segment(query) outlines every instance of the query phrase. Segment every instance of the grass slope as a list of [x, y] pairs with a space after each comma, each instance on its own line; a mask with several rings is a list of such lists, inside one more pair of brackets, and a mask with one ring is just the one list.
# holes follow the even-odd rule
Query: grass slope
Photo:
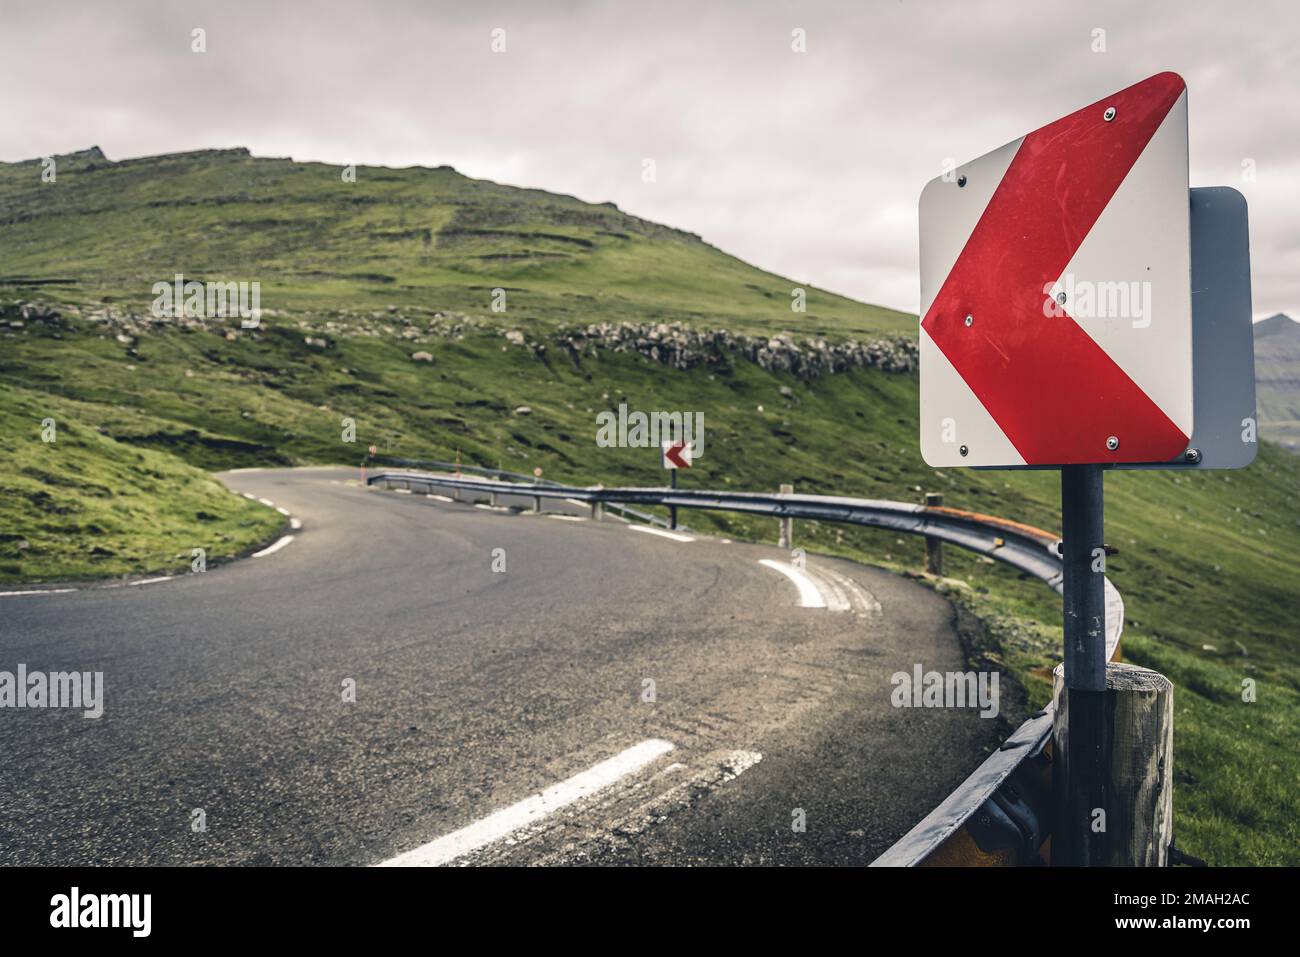
[[275, 533], [285, 520], [275, 511], [235, 495], [202, 470], [168, 454], [123, 444], [101, 433], [99, 423], [112, 418], [111, 410], [0, 384], [0, 452], [6, 465], [0, 475], [0, 583], [94, 578], [144, 572], [190, 570], [194, 548], [203, 548], [208, 563], [246, 552]]

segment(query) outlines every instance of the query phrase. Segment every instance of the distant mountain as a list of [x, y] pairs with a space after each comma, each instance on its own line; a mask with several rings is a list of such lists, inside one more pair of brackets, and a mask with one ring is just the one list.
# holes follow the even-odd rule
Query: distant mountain
[[1300, 452], [1300, 324], [1284, 314], [1279, 313], [1254, 325], [1258, 412], [1262, 436]]

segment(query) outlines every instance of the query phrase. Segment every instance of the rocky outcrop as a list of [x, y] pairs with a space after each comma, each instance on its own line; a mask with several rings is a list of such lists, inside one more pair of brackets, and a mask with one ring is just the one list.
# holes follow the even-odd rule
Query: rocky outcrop
[[[508, 343], [501, 348], [523, 347], [544, 360], [551, 348], [559, 349], [576, 364], [602, 350], [634, 354], [674, 369], [725, 368], [738, 359], [748, 360], [768, 371], [789, 374], [804, 381], [857, 368], [906, 373], [918, 368], [918, 341], [901, 335], [861, 341], [849, 339], [831, 342], [823, 338], [800, 338], [788, 332], [768, 337], [689, 327], [679, 323], [596, 323], [557, 331], [549, 325], [528, 330], [495, 326], [456, 312], [423, 310], [419, 316], [407, 315], [392, 307], [386, 312], [339, 311], [293, 320], [307, 346], [321, 350], [341, 338], [377, 338], [422, 344], [496, 331]], [[106, 326], [106, 331], [124, 342], [164, 327], [204, 329], [232, 339], [245, 335], [258, 336], [261, 330], [240, 328], [238, 319], [162, 317], [132, 312], [102, 303], [55, 307], [37, 302], [18, 302], [0, 306], [0, 333], [24, 334], [26, 325], [62, 326], [70, 319]], [[410, 353], [413, 362], [434, 362], [433, 353], [424, 350]], [[274, 309], [262, 309], [263, 317], [273, 318], [279, 315]]]
[[[576, 362], [601, 350], [636, 353], [649, 360], [681, 370], [726, 364], [737, 357], [746, 359], [769, 371], [789, 373], [805, 381], [855, 368], [874, 369], [890, 372], [909, 372], [917, 368], [918, 346], [915, 339], [899, 336], [862, 341], [850, 340], [830, 342], [822, 338], [798, 338], [786, 332], [773, 337], [757, 337], [720, 330], [697, 329], [675, 323], [618, 324], [602, 323], [562, 332], [553, 341]], [[537, 352], [537, 343], [520, 341], [523, 336], [516, 330], [505, 333], [509, 341], [530, 346]]]

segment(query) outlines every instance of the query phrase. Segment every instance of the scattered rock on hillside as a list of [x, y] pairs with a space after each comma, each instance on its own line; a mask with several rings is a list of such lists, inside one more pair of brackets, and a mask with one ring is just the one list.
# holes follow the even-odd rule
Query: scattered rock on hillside
[[[918, 342], [903, 335], [864, 342], [850, 340], [830, 344], [824, 339], [797, 340], [789, 333], [768, 337], [757, 337], [720, 330], [695, 329], [677, 323], [600, 323], [559, 333], [555, 340], [576, 364], [583, 355], [592, 356], [597, 349], [636, 353], [654, 362], [685, 371], [700, 365], [725, 366], [733, 356], [741, 356], [769, 371], [790, 373], [804, 381], [854, 368], [871, 368], [892, 372], [908, 372], [917, 368]], [[507, 332], [508, 340], [524, 345], [522, 332], [516, 337]]]
[[433, 355], [426, 351], [417, 351], [411, 355], [411, 360], [418, 362], [432, 363], [434, 359]]

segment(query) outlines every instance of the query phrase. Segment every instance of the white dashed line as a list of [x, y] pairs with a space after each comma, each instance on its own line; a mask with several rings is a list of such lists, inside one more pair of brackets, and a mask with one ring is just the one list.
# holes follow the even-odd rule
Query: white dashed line
[[555, 513], [545, 513], [548, 518], [559, 520], [581, 522], [588, 520], [585, 518], [586, 517]]
[[434, 493], [426, 493], [426, 498], [433, 499], [439, 501], [450, 503], [455, 501], [450, 497]]
[[276, 506], [276, 511], [283, 515], [287, 517], [290, 515], [290, 512], [286, 509], [282, 507]]
[[440, 866], [481, 848], [541, 819], [566, 806], [606, 788], [641, 769], [674, 749], [670, 742], [650, 738], [554, 786], [447, 835], [382, 863], [383, 867]]
[[302, 524], [300, 520], [295, 517], [290, 517], [290, 527], [294, 530], [298, 530], [302, 528]]
[[240, 493], [244, 498], [255, 501], [257, 500], [257, 497], [250, 493], [244, 492], [245, 493]]
[[173, 580], [171, 579], [175, 576], [161, 576], [157, 577], [127, 582], [126, 584], [130, 586], [137, 586]]
[[294, 536], [290, 535], [285, 535], [273, 544], [257, 552], [253, 553], [251, 557], [256, 558], [264, 557], [280, 550], [288, 545], [294, 540]]
[[784, 575], [792, 581], [798, 589], [801, 607], [810, 608], [826, 608], [826, 603], [813, 580], [801, 570], [788, 564], [769, 559], [761, 559], [759, 564], [772, 569]]
[[694, 542], [693, 537], [669, 531], [659, 529], [648, 526], [631, 524], [633, 525], [626, 526], [633, 530], [666, 538], [680, 542]]
[[256, 500], [265, 506], [273, 508], [275, 507], [273, 502], [268, 499], [259, 497]]
[[33, 595], [44, 595], [68, 593], [78, 591], [74, 588], [61, 588], [59, 589], [40, 589], [4, 592], [0, 592], [0, 597], [28, 596]]

